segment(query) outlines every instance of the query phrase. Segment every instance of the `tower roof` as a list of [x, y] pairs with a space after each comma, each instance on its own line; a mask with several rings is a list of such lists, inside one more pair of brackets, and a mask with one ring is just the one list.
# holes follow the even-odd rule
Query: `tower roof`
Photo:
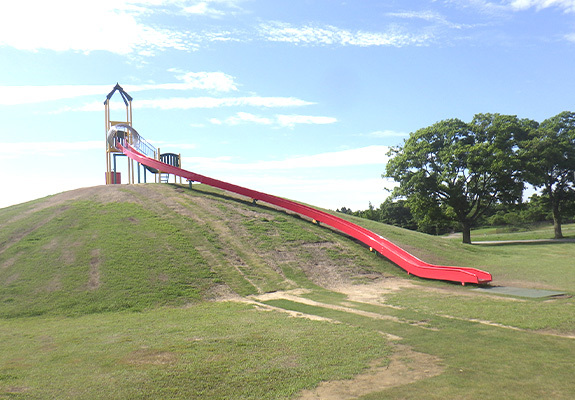
[[105, 99], [104, 104], [107, 104], [116, 91], [118, 91], [122, 97], [123, 100], [126, 106], [128, 106], [128, 102], [130, 102], [134, 99], [126, 92], [125, 92], [123, 88], [117, 83], [114, 87], [112, 91], [106, 96], [106, 101]]

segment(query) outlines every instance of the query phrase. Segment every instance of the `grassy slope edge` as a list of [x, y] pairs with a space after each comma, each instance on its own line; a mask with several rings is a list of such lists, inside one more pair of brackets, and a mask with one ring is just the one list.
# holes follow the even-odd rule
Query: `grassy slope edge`
[[[83, 189], [0, 210], [0, 393], [0, 398], [67, 398], [280, 399], [297, 398], [303, 389], [312, 389], [321, 381], [352, 378], [373, 362], [386, 366], [396, 345], [380, 333], [389, 333], [414, 350], [436, 356], [443, 372], [439, 375], [363, 395], [365, 399], [448, 398], [569, 398], [573, 392], [575, 346], [572, 297], [525, 300], [477, 294], [459, 285], [408, 278], [404, 289], [384, 289], [389, 277], [406, 277], [403, 271], [346, 237], [277, 210], [198, 185], [193, 191], [174, 185], [137, 185]], [[575, 293], [575, 274], [570, 270], [575, 246], [542, 245], [472, 246], [361, 220], [354, 220], [394, 241], [428, 262], [483, 267], [494, 274], [496, 284], [516, 284], [528, 287], [547, 287]], [[258, 305], [204, 300], [257, 295], [296, 288], [306, 288], [298, 298], [263, 301]], [[355, 282], [357, 292], [384, 285], [371, 304], [325, 289]], [[313, 321], [258, 311], [265, 304], [340, 322]], [[404, 369], [417, 369], [416, 361], [404, 359]]]

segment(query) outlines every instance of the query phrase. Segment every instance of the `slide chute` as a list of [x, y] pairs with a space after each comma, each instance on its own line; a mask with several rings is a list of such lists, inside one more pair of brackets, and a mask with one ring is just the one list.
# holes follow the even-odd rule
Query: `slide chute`
[[367, 229], [339, 217], [303, 204], [208, 177], [167, 164], [149, 157], [137, 149], [138, 144], [143, 141], [139, 134], [131, 127], [127, 125], [118, 125], [109, 130], [108, 143], [114, 143], [114, 147], [133, 160], [149, 168], [184, 178], [189, 181], [197, 182], [241, 195], [257, 201], [261, 201], [307, 217], [318, 223], [324, 224], [336, 229], [358, 240], [387, 258], [410, 274], [422, 278], [466, 283], [483, 284], [491, 281], [493, 277], [489, 273], [478, 269], [466, 267], [442, 266], [426, 263], [383, 237]]

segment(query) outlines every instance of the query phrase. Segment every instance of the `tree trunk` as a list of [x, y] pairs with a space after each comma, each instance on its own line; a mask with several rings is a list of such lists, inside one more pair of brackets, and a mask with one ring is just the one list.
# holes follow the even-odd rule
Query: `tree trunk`
[[554, 225], [554, 237], [555, 239], [559, 239], [563, 238], [562, 231], [562, 219], [559, 204], [560, 203], [556, 200], [553, 201], [552, 210]]
[[463, 243], [466, 244], [471, 244], [471, 224], [467, 221], [463, 221], [465, 222], [461, 222], [462, 227]]

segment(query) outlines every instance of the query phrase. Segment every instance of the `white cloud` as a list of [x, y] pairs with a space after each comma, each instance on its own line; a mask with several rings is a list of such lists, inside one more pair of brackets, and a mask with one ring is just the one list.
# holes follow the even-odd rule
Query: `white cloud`
[[[314, 45], [375, 46], [395, 46], [424, 45], [434, 38], [430, 33], [411, 33], [392, 26], [384, 32], [353, 31], [330, 25], [310, 25], [296, 26], [281, 22], [262, 23], [253, 30], [221, 30], [217, 31], [185, 29], [180, 27], [151, 25], [146, 21], [152, 16], [170, 14], [219, 18], [228, 15], [237, 15], [241, 0], [211, 0], [205, 1], [161, 0], [103, 0], [86, 2], [74, 0], [19, 0], [0, 3], [0, 46], [8, 46], [22, 50], [36, 51], [44, 49], [58, 51], [74, 51], [86, 53], [97, 51], [105, 51], [127, 56], [139, 55], [149, 57], [168, 49], [183, 51], [196, 51], [202, 43], [229, 41], [250, 41], [255, 37], [267, 41]], [[424, 18], [433, 18], [433, 15], [419, 14]]]
[[[228, 156], [222, 156], [214, 158], [202, 157], [183, 157], [183, 168], [219, 179], [276, 195], [290, 198], [319, 206], [335, 209], [344, 206], [354, 209], [366, 209], [370, 201], [375, 205], [381, 204], [389, 194], [385, 189], [395, 186], [393, 182], [379, 178], [382, 169], [387, 160], [387, 146], [370, 146], [361, 148], [303, 156], [296, 156], [277, 161], [264, 161], [249, 163], [238, 163]], [[18, 181], [9, 182], [13, 188], [18, 188], [13, 196], [0, 199], [0, 207], [18, 203], [65, 190], [77, 188], [79, 182], [86, 186], [102, 184], [103, 175], [88, 172], [81, 168], [76, 171], [71, 169], [62, 180], [56, 175], [47, 183], [41, 180], [36, 184], [30, 186], [29, 182], [37, 180], [37, 173], [31, 172], [18, 174]], [[85, 152], [103, 151], [104, 142], [98, 141], [78, 142], [6, 143], [0, 143], [0, 161], [6, 159], [8, 164], [16, 157], [44, 156], [48, 157], [69, 156], [71, 151], [78, 157], [84, 157]], [[156, 142], [163, 148], [173, 146], [177, 148], [193, 148], [195, 145], [168, 144]]]
[[392, 189], [397, 185], [393, 181], [379, 178], [387, 159], [388, 146], [370, 146], [361, 148], [303, 156], [296, 156], [276, 161], [263, 161], [251, 163], [239, 163], [228, 157], [209, 158], [203, 157], [183, 157], [184, 168], [221, 180], [275, 195], [289, 198], [322, 207], [334, 209], [346, 206], [355, 210], [366, 209], [371, 201], [376, 206], [382, 203], [390, 193], [385, 189]]
[[41, 156], [58, 157], [62, 157], [66, 156], [67, 152], [72, 152], [98, 150], [105, 151], [105, 145], [103, 141], [82, 141], [80, 142], [0, 142], [0, 159], [14, 159], [22, 157]]
[[[139, 109], [146, 108], [152, 108], [164, 110], [175, 109], [207, 109], [225, 107], [237, 107], [241, 106], [270, 108], [285, 107], [299, 107], [315, 104], [303, 100], [291, 97], [267, 97], [252, 96], [248, 97], [228, 97], [224, 98], [208, 97], [169, 98], [150, 100], [137, 100], [137, 106]], [[93, 102], [77, 109], [79, 111], [101, 111], [103, 106], [101, 102]], [[119, 102], [111, 103], [111, 108], [116, 109], [121, 109], [125, 106]]]
[[366, 136], [374, 137], [378, 138], [397, 137], [405, 137], [409, 136], [409, 134], [402, 132], [398, 132], [391, 130], [384, 130], [382, 131], [375, 131], [368, 134]]
[[539, 10], [551, 7], [556, 7], [562, 10], [567, 13], [575, 12], [575, 0], [513, 0], [509, 3], [512, 9], [521, 11], [526, 10], [532, 8]]
[[[113, 89], [113, 85], [48, 85], [44, 86], [0, 86], [0, 105], [14, 105], [36, 103], [88, 96], [100, 95], [103, 99]], [[157, 90], [205, 90], [215, 92], [224, 92], [237, 91], [237, 86], [233, 77], [222, 72], [186, 72], [174, 69], [168, 71], [176, 73], [176, 79], [182, 82], [176, 83], [131, 85], [122, 85], [128, 93]]]
[[199, 1], [191, 5], [186, 5], [190, 2], [183, 2], [183, 5], [181, 9], [181, 13], [191, 15], [207, 16], [214, 18], [219, 18], [228, 15], [233, 15], [241, 8], [237, 5], [238, 1], [226, 0], [206, 0], [204, 1]]
[[337, 122], [336, 118], [321, 116], [291, 115], [277, 115], [273, 118], [263, 117], [249, 113], [243, 112], [237, 112], [235, 115], [222, 120], [221, 119], [213, 118], [209, 121], [213, 124], [218, 125], [237, 125], [245, 123], [249, 123], [261, 125], [277, 125], [281, 127], [293, 127], [297, 124], [329, 124]]
[[315, 206], [335, 210], [344, 206], [356, 210], [364, 210], [368, 208], [370, 202], [377, 207], [390, 195], [388, 189], [393, 189], [396, 185], [392, 182], [386, 181], [373, 174], [352, 178], [340, 178], [334, 177], [332, 171], [327, 170], [325, 174], [315, 177], [309, 177], [305, 175], [294, 177], [262, 176], [261, 172], [251, 175], [226, 175], [221, 178], [226, 181], [274, 195], [283, 197]]
[[13, 105], [37, 103], [94, 95], [101, 95], [103, 100], [114, 86], [106, 85], [52, 85], [50, 86], [0, 86], [0, 92], [3, 96], [0, 96], [0, 105]]
[[[186, 7], [185, 6], [182, 10], [183, 12], [188, 14], [203, 15], [209, 14], [210, 12], [214, 12], [209, 7], [209, 3], [207, 2], [199, 2], [199, 3]], [[216, 11], [215, 12], [216, 14], [220, 14], [220, 12]]]
[[549, 8], [557, 8], [561, 9], [566, 13], [575, 12], [575, 0], [507, 0], [494, 2], [489, 0], [450, 0], [464, 7], [472, 7], [481, 12], [494, 15], [499, 15], [511, 11], [522, 11], [534, 8], [538, 10]]
[[469, 27], [469, 25], [459, 24], [453, 23], [448, 21], [446, 17], [439, 13], [434, 11], [427, 10], [425, 11], [411, 11], [391, 12], [386, 14], [387, 16], [405, 19], [418, 19], [426, 21], [456, 29], [460, 29], [464, 27]]
[[184, 157], [185, 164], [202, 165], [209, 163], [210, 169], [225, 170], [259, 171], [304, 169], [311, 168], [323, 168], [344, 167], [368, 165], [382, 165], [386, 164], [388, 159], [387, 154], [389, 147], [387, 146], [376, 145], [366, 147], [318, 154], [306, 156], [298, 156], [276, 161], [261, 161], [253, 163], [236, 163], [232, 162], [231, 158], [223, 158], [211, 159], [191, 157]]
[[123, 55], [134, 55], [151, 56], [162, 50], [169, 49], [192, 51], [199, 47], [198, 41], [209, 41], [226, 40], [225, 34], [195, 34], [186, 30], [154, 26], [144, 23], [145, 19], [155, 14], [190, 15], [220, 18], [226, 15], [235, 15], [241, 10], [239, 6], [242, 0], [108, 0], [88, 1], [66, 0], [17, 0], [0, 2], [0, 46], [8, 46], [22, 50], [36, 51], [44, 49], [58, 51], [75, 51], [87, 53], [101, 50]]
[[352, 31], [329, 25], [319, 26], [294, 26], [290, 24], [281, 22], [270, 22], [259, 25], [259, 34], [266, 40], [274, 42], [286, 42], [295, 44], [314, 45], [336, 45], [365, 47], [374, 46], [388, 46], [401, 47], [411, 45], [423, 45], [429, 42], [432, 38], [428, 33], [414, 34], [400, 31], [395, 28], [384, 33], [378, 32]]
[[161, 141], [157, 141], [151, 140], [150, 143], [156, 147], [160, 147], [161, 149], [166, 148], [172, 148], [180, 150], [195, 150], [197, 147], [197, 145], [192, 143], [170, 143]]
[[292, 127], [298, 124], [331, 124], [337, 122], [337, 119], [332, 117], [318, 116], [294, 115], [277, 115], [277, 120], [280, 125], [286, 127]]
[[[197, 166], [202, 166], [203, 168], [214, 169], [219, 169], [223, 167], [221, 166], [229, 166], [231, 161], [232, 161], [232, 157], [228, 156], [212, 157], [187, 157], [183, 157], [184, 168], [189, 169], [185, 166], [191, 164], [193, 165], [192, 169]], [[229, 168], [225, 167], [223, 168]]]
[[220, 120], [215, 118], [213, 118], [209, 121], [216, 125], [224, 125], [222, 124], [231, 125], [238, 125], [244, 123], [252, 123], [262, 125], [270, 125], [274, 123], [272, 119], [255, 115], [250, 113], [242, 112], [238, 112], [233, 116], [229, 117], [224, 120]]
[[184, 86], [189, 89], [196, 89], [211, 90], [221, 92], [237, 91], [237, 85], [234, 81], [233, 77], [222, 72], [187, 72], [177, 69], [171, 69], [168, 71], [176, 73], [176, 79], [183, 81], [185, 84]]
[[23, 50], [35, 51], [42, 49], [58, 51], [77, 51], [86, 53], [101, 50], [124, 55], [136, 53], [141, 50], [148, 53], [167, 48], [184, 49], [194, 49], [184, 33], [148, 26], [139, 22], [139, 17], [150, 12], [150, 8], [163, 2], [150, 0], [103, 0], [86, 2], [73, 0], [20, 0], [1, 3], [0, 10], [0, 45], [8, 46]]

